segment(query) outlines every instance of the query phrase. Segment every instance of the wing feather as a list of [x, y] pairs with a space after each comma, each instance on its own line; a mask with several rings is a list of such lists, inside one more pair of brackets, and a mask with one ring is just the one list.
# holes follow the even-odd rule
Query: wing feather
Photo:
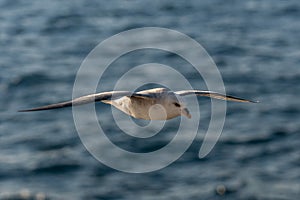
[[181, 96], [192, 95], [203, 96], [218, 99], [229, 101], [241, 102], [245, 102], [258, 103], [258, 101], [249, 100], [233, 96], [229, 95], [227, 95], [211, 91], [192, 90], [182, 90], [184, 91], [179, 91], [175, 92], [176, 94]]
[[73, 99], [74, 100], [53, 104], [47, 105], [39, 107], [29, 109], [19, 110], [19, 112], [23, 112], [36, 111], [46, 110], [62, 108], [66, 107], [75, 106], [86, 104], [94, 102], [109, 100], [111, 100], [123, 97], [124, 96], [132, 95], [132, 92], [124, 91], [114, 91], [112, 92], [105, 92], [94, 94], [88, 95]]

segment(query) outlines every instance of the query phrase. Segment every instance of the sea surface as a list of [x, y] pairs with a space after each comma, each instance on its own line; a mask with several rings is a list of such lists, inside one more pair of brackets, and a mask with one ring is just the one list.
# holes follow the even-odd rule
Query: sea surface
[[[163, 1], [153, 0], [140, 1], [136, 0], [120, 1], [76, 0], [72, 1], [8, 0], [0, 0], [0, 199], [73, 199], [102, 199], [139, 200], [202, 199], [296, 200], [300, 198], [300, 42], [300, 1], [247, 0], [243, 1], [231, 0], [225, 1], [219, 0]], [[256, 104], [248, 104], [228, 102], [226, 119], [222, 134], [213, 150], [204, 159], [199, 159], [198, 153], [210, 120], [210, 101], [205, 98], [198, 98], [201, 115], [199, 130], [194, 142], [178, 160], [163, 169], [146, 173], [125, 173], [111, 168], [96, 160], [86, 149], [77, 133], [71, 109], [29, 113], [19, 113], [18, 110], [67, 100], [71, 99], [76, 74], [85, 58], [99, 43], [110, 37], [123, 31], [144, 27], [163, 27], [181, 32], [191, 37], [202, 45], [215, 62], [222, 76], [227, 93], [233, 95], [260, 101]], [[173, 67], [182, 73], [195, 89], [206, 89], [202, 78], [191, 66], [188, 62], [171, 53], [150, 49], [133, 52], [123, 56], [114, 62], [104, 76], [98, 91], [111, 91], [120, 77], [135, 66], [150, 63], [159, 63]], [[174, 137], [180, 120], [176, 119], [170, 121], [162, 131], [150, 140], [136, 139], [123, 133], [117, 126], [112, 117], [110, 106], [98, 103], [96, 108], [107, 136], [123, 149], [138, 152], [147, 152], [162, 148]], [[179, 81], [167, 73], [150, 70], [142, 74], [129, 75], [128, 87], [150, 87], [151, 85], [133, 85], [144, 81], [145, 77], [160, 76], [171, 84], [180, 87]], [[96, 147], [109, 155], [110, 149], [101, 146], [101, 140]], [[97, 72], [91, 71], [84, 76], [92, 76]], [[147, 125], [147, 123], [136, 120], [137, 124]], [[105, 59], [107, 55], [99, 55], [99, 59]], [[125, 115], [119, 111], [114, 110], [117, 115]], [[187, 105], [193, 111], [195, 105]], [[118, 44], [110, 49], [119, 49]], [[87, 113], [86, 127], [89, 118]]]

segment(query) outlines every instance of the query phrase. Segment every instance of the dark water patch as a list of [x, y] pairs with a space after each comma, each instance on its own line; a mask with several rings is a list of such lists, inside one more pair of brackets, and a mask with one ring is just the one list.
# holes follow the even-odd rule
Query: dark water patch
[[2, 169], [0, 171], [0, 182], [1, 180], [3, 181], [7, 180], [16, 179], [16, 180], [32, 176], [32, 175], [31, 171], [22, 166], [17, 166], [17, 164], [13, 165], [11, 164], [7, 164], [7, 162], [5, 166], [1, 166]]
[[33, 73], [35, 74], [30, 74], [24, 75], [15, 79], [12, 81], [11, 82], [9, 86], [11, 87], [9, 88], [14, 87], [21, 86], [28, 87], [39, 84], [46, 83], [49, 81], [49, 76], [45, 75], [47, 74], [39, 73]]
[[160, 149], [167, 145], [168, 143], [167, 141], [159, 140], [155, 140], [157, 141], [152, 141], [149, 143], [143, 143], [145, 142], [139, 143], [133, 142], [129, 142], [129, 147], [130, 145], [133, 149], [130, 148], [130, 150], [136, 152], [141, 153], [152, 152]]
[[169, 3], [171, 2], [165, 2], [161, 5], [159, 5], [159, 9], [163, 12], [166, 12], [172, 14], [178, 13], [176, 14], [182, 15], [183, 13], [188, 14], [194, 10], [192, 9], [195, 9], [192, 4], [192, 2], [187, 3], [189, 2], [184, 3], [182, 2], [175, 2]]
[[233, 195], [239, 192], [245, 187], [247, 186], [246, 183], [247, 182], [240, 181], [236, 181], [234, 182], [228, 182], [221, 184], [217, 185], [215, 188], [215, 194], [218, 196], [226, 199], [227, 198], [232, 198], [236, 197]]
[[273, 13], [274, 16], [285, 16], [283, 17], [289, 16], [296, 17], [300, 15], [300, 8], [298, 4], [289, 3], [284, 6], [281, 6], [281, 8], [277, 9], [274, 10]]
[[229, 116], [237, 114], [237, 115], [241, 115], [245, 114], [249, 112], [249, 108], [244, 107], [240, 106], [230, 106], [230, 108], [227, 104], [228, 108], [228, 109], [226, 113], [226, 116]]
[[[241, 72], [239, 73], [233, 73], [223, 77], [224, 82], [228, 84], [233, 84], [238, 85], [241, 87], [243, 87], [243, 85], [247, 85], [250, 87], [252, 86], [250, 85], [255, 85], [264, 84], [265, 80], [259, 78], [261, 77], [255, 76], [256, 75], [249, 73], [245, 73]], [[241, 90], [246, 93], [247, 93], [247, 90], [245, 89]], [[232, 95], [234, 95], [233, 93]], [[237, 69], [238, 71], [238, 68]]]
[[228, 66], [228, 65], [227, 61], [226, 56], [214, 56], [213, 59], [218, 68], [222, 68]]
[[33, 150], [35, 150], [43, 152], [52, 151], [57, 151], [66, 148], [72, 148], [76, 147], [79, 143], [81, 144], [78, 138], [77, 138], [75, 134], [74, 137], [57, 140], [57, 139], [54, 138], [58, 136], [55, 134], [51, 140], [49, 136], [45, 138], [31, 138], [27, 140], [27, 139], [20, 141], [19, 142], [17, 145], [27, 146]]
[[293, 84], [299, 84], [300, 80], [300, 73], [299, 75], [300, 71], [299, 73], [289, 75], [289, 76], [282, 75], [278, 75], [278, 77], [273, 81], [284, 83], [287, 85], [289, 85], [289, 86]]
[[68, 81], [68, 80], [58, 78], [50, 75], [43, 72], [33, 72], [35, 73], [25, 74], [15, 78], [9, 82], [8, 87], [10, 89], [18, 88], [23, 87], [21, 88], [40, 87], [46, 85], [50, 83], [64, 83]]
[[292, 134], [292, 131], [290, 131], [287, 129], [283, 127], [276, 127], [278, 128], [273, 128], [271, 131], [271, 135], [275, 137], [281, 138], [282, 137], [286, 137]]
[[282, 60], [282, 56], [274, 54], [260, 53], [261, 54], [256, 54], [255, 57], [259, 60], [257, 61], [263, 62], [276, 61], [280, 61]]
[[116, 200], [123, 199], [123, 195], [121, 194], [119, 194], [114, 191], [115, 192], [108, 192], [104, 194], [88, 194], [83, 196], [83, 199], [98, 200], [103, 200], [101, 199], [110, 200]]
[[228, 140], [221, 141], [222, 144], [231, 145], [252, 145], [263, 144], [268, 143], [272, 141], [272, 138], [267, 136], [266, 137], [254, 138], [240, 138], [232, 139], [232, 138]]
[[202, 166], [201, 165], [201, 163], [209, 162], [209, 160], [213, 157], [214, 153], [213, 151], [211, 152], [210, 152], [209, 156], [207, 156], [203, 158], [199, 158], [199, 153], [202, 143], [203, 145], [203, 140], [201, 139], [195, 139], [182, 156], [176, 161], [176, 165], [185, 165], [191, 163]]
[[157, 139], [153, 138], [146, 139], [142, 138], [135, 138], [131, 136], [126, 136], [127, 139], [124, 140], [123, 138], [121, 141], [119, 137], [117, 141], [112, 138], [112, 142], [119, 147], [131, 152], [140, 153], [145, 153], [155, 151], [160, 149], [167, 145], [171, 140], [172, 139], [168, 140], [160, 138], [161, 136], [156, 135]]
[[247, 52], [247, 50], [239, 46], [231, 45], [227, 44], [229, 45], [223, 45], [222, 47], [218, 47], [218, 48], [214, 50], [213, 54], [217, 56], [220, 55], [222, 55], [239, 56], [245, 55]]
[[52, 143], [48, 142], [40, 143], [36, 145], [35, 149], [41, 151], [58, 150], [58, 149], [67, 148], [71, 148], [76, 146], [77, 144], [77, 140], [68, 139], [67, 141], [51, 142]]
[[75, 32], [79, 31], [84, 23], [84, 20], [80, 14], [76, 13], [69, 13], [71, 14], [57, 15], [56, 15], [48, 19], [49, 20], [45, 23], [45, 27], [46, 28], [42, 29], [41, 33], [46, 35], [56, 33], [56, 34], [60, 33], [69, 33], [70, 31]]
[[287, 117], [296, 117], [300, 115], [300, 111], [299, 107], [292, 105], [287, 105], [289, 106], [285, 106], [274, 108], [271, 109], [273, 110], [261, 110], [261, 114], [265, 116], [274, 115], [276, 113], [277, 115], [281, 115]]
[[[241, 164], [246, 166], [250, 164], [250, 163], [257, 162], [261, 163], [261, 162], [273, 157], [276, 158], [280, 156], [283, 152], [287, 154], [291, 153], [293, 152], [293, 148], [286, 146], [283, 145], [281, 146], [277, 144], [269, 144], [271, 145], [263, 146], [258, 147], [262, 149], [262, 151], [257, 151], [253, 150], [247, 154], [244, 155], [237, 158], [237, 159]], [[265, 177], [265, 179], [270, 180], [271, 180], [271, 177]], [[276, 148], [272, 147], [272, 146], [276, 145], [277, 146]], [[264, 178], [260, 175], [258, 175], [258, 176]]]
[[99, 163], [98, 165], [91, 170], [90, 175], [92, 177], [96, 177], [100, 178], [98, 177], [108, 176], [113, 173], [117, 171], [109, 167]]
[[81, 166], [80, 164], [74, 163], [70, 163], [66, 162], [66, 163], [61, 162], [61, 163], [48, 163], [41, 164], [33, 169], [32, 168], [32, 173], [37, 174], [35, 175], [46, 174], [60, 174], [71, 173], [71, 172], [80, 170]]
[[292, 135], [291, 132], [284, 129], [274, 129], [268, 134], [264, 134], [263, 136], [259, 136], [256, 134], [255, 136], [251, 137], [247, 137], [231, 138], [223, 140], [222, 140], [219, 142], [225, 145], [254, 145], [267, 144], [271, 142], [274, 142], [279, 140], [286, 139], [290, 136]]
[[12, 193], [8, 192], [4, 192], [4, 194], [0, 194], [0, 200], [51, 200], [50, 196], [49, 196], [42, 192], [34, 192], [27, 190], [21, 190], [20, 192], [16, 192]]
[[[173, 121], [167, 122], [162, 129], [158, 133], [151, 137], [145, 138], [134, 137], [124, 132], [117, 125], [114, 121], [109, 124], [105, 123], [102, 127], [108, 138], [116, 145], [128, 151], [141, 153], [150, 152], [157, 150], [165, 146], [172, 140], [176, 133], [178, 129], [178, 124]], [[151, 135], [155, 129], [150, 127], [144, 130], [136, 129], [130, 129], [128, 133], [133, 132], [138, 136], [139, 135], [138, 131], [144, 131], [140, 134], [144, 135], [148, 134]], [[139, 124], [135, 125], [139, 127]], [[134, 123], [136, 122], [131, 122]]]

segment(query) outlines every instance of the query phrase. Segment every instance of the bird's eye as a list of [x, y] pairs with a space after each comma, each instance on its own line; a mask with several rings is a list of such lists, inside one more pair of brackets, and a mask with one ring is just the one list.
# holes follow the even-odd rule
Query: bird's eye
[[180, 104], [176, 102], [173, 104], [177, 107], [180, 107]]

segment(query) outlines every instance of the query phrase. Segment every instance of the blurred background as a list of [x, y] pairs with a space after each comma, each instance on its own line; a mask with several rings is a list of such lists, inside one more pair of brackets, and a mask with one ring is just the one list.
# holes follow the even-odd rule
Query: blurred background
[[[72, 1], [0, 0], [0, 199], [167, 199], [298, 199], [300, 195], [300, 108], [299, 103], [300, 93], [300, 23], [300, 2], [296, 0], [285, 1], [255, 0], [238, 1], [234, 0], [150, 1], [92, 1], [76, 0]], [[212, 57], [221, 72], [227, 93], [261, 101], [254, 105], [234, 103], [228, 103], [227, 118], [221, 138], [211, 153], [204, 160], [197, 157], [204, 133], [210, 118], [210, 100], [199, 98], [201, 117], [199, 135], [185, 154], [176, 162], [161, 170], [144, 174], [130, 174], [119, 172], [101, 164], [86, 151], [76, 132], [71, 109], [34, 113], [17, 113], [17, 110], [70, 99], [77, 70], [88, 53], [99, 43], [109, 37], [122, 31], [147, 26], [155, 26], [173, 29], [188, 35], [200, 43]], [[124, 56], [115, 62], [110, 72], [106, 74], [101, 90], [111, 90], [119, 76], [138, 64], [153, 62], [174, 66], [182, 72], [195, 88], [202, 89], [203, 83], [201, 78], [186, 61], [168, 53], [152, 50]], [[178, 120], [170, 121], [163, 134], [159, 133], [145, 149], [143, 140], [137, 140], [121, 135], [110, 115], [103, 123], [112, 139], [125, 148], [132, 148], [136, 151], [150, 151], [159, 148], [168, 142], [176, 130]], [[97, 111], [110, 114], [110, 106], [98, 104]], [[172, 82], [176, 85], [176, 80], [166, 76]]]

